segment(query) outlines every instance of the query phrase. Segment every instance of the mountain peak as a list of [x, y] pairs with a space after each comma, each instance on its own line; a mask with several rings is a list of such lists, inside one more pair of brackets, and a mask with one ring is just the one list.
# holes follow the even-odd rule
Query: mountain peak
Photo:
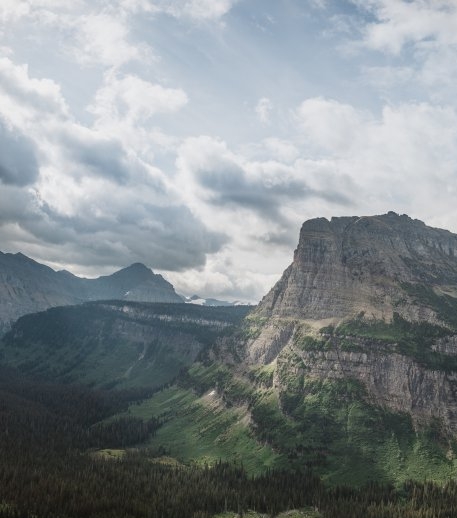
[[145, 266], [143, 263], [139, 262], [134, 262], [136, 263], [133, 263], [129, 266], [125, 268], [124, 269], [124, 270], [139, 271], [145, 271], [152, 272], [152, 270]]
[[107, 278], [116, 279], [125, 278], [131, 281], [136, 280], [139, 282], [143, 282], [150, 279], [155, 277], [154, 273], [142, 263], [137, 262], [132, 264], [131, 265], [119, 270], [108, 276], [100, 277], [103, 278]]
[[306, 221], [301, 228], [299, 243], [294, 255], [294, 261], [259, 306], [258, 312], [266, 316], [288, 317], [316, 320], [331, 318], [339, 320], [356, 315], [363, 311], [372, 318], [391, 319], [395, 310], [409, 320], [420, 320], [423, 316], [403, 290], [403, 284], [427, 283], [434, 289], [457, 287], [457, 236], [447, 231], [426, 226], [423, 222], [392, 212], [383, 215], [346, 217], [327, 219], [319, 218]]
[[176, 293], [172, 285], [161, 276], [155, 274], [143, 264], [138, 262], [131, 265], [110, 275], [92, 279], [80, 278], [65, 270], [57, 272], [45, 265], [39, 263], [19, 252], [18, 254], [0, 253], [0, 332], [9, 326], [10, 322], [25, 314], [43, 310], [55, 306], [74, 304], [90, 300], [105, 300], [109, 299], [130, 300], [141, 302], [171, 302], [179, 303], [183, 300]]

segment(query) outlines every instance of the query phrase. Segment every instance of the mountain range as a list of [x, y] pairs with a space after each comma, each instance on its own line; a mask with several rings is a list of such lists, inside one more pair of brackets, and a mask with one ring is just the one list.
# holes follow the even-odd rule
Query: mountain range
[[41, 311], [51, 307], [75, 304], [93, 300], [106, 300], [111, 299], [150, 302], [163, 302], [179, 303], [183, 300], [175, 291], [172, 285], [160, 275], [155, 274], [141, 263], [136, 263], [113, 274], [93, 279], [80, 278], [67, 271], [56, 271], [27, 257], [21, 253], [13, 254], [0, 252], [0, 330], [7, 327], [18, 318], [25, 314]]
[[[304, 222], [291, 265], [256, 308], [193, 306], [189, 304], [148, 304], [124, 300], [128, 297], [140, 297], [149, 290], [136, 291], [132, 279], [146, 279], [146, 285], [170, 286], [140, 264], [85, 284], [85, 297], [121, 298], [121, 302], [95, 302], [24, 316], [14, 323], [0, 346], [3, 363], [49, 380], [80, 382], [96, 385], [146, 386], [164, 389], [129, 407], [119, 418], [160, 416], [161, 425], [156, 434], [141, 445], [186, 462], [215, 463], [218, 459], [242, 461], [250, 473], [262, 473], [269, 467], [311, 469], [329, 484], [362, 484], [369, 480], [394, 483], [427, 478], [442, 481], [457, 476], [457, 234], [426, 226], [423, 222], [393, 213], [366, 217], [318, 218]], [[45, 293], [60, 293], [51, 281], [57, 277], [74, 281], [73, 276], [44, 268], [49, 280]], [[45, 299], [35, 282], [36, 300]]]

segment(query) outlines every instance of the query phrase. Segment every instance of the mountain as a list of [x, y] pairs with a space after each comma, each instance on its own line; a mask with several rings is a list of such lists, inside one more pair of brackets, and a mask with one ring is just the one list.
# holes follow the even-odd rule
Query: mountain
[[177, 430], [187, 429], [190, 435], [196, 431], [186, 417], [187, 405], [172, 403], [189, 388], [197, 397], [192, 400], [199, 429], [212, 430], [209, 434], [199, 433], [199, 441], [206, 449], [206, 456], [213, 454], [231, 459], [235, 450], [254, 472], [264, 466], [311, 467], [330, 483], [362, 484], [369, 480], [398, 483], [410, 479], [433, 479], [443, 481], [457, 474], [457, 236], [445, 230], [435, 229], [408, 217], [389, 213], [377, 216], [310, 220], [304, 223], [293, 261], [273, 288], [247, 317], [237, 333], [215, 344], [207, 361], [200, 361], [188, 369], [186, 383], [146, 403], [159, 411], [172, 406], [173, 417], [161, 428], [152, 444], [170, 447], [170, 451], [189, 459], [201, 455], [201, 450], [178, 442]]
[[[425, 285], [438, 293], [457, 296], [457, 236], [447, 231], [428, 227], [423, 222], [391, 212], [385, 215], [369, 217], [332, 218], [330, 222], [323, 218], [315, 219], [305, 222], [301, 229], [299, 244], [294, 256], [294, 261], [259, 306], [258, 314], [264, 316], [318, 320], [330, 319], [336, 321], [357, 315], [362, 310], [368, 318], [391, 320], [395, 311], [410, 321], [433, 320], [432, 313], [425, 311], [422, 303], [417, 304], [405, 285]], [[440, 320], [435, 313], [435, 321]]]
[[20, 253], [19, 254], [0, 253], [0, 330], [8, 328], [10, 324], [22, 315], [44, 310], [50, 307], [75, 304], [91, 300], [119, 299], [136, 301], [155, 302], [182, 302], [181, 298], [174, 290], [173, 286], [160, 275], [155, 274], [143, 264], [136, 263], [111, 275], [92, 279], [80, 278], [66, 271], [56, 271], [31, 259]]

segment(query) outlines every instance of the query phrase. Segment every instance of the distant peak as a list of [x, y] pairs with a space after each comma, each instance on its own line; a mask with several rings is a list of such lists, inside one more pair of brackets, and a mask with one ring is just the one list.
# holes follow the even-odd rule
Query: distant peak
[[149, 268], [142, 263], [138, 262], [136, 262], [125, 268], [124, 269], [124, 270], [139, 271], [146, 271], [151, 272], [150, 268]]
[[148, 268], [142, 263], [137, 262], [130, 265], [104, 278], [123, 279], [128, 279], [134, 282], [142, 282], [158, 277], [154, 274], [152, 270]]

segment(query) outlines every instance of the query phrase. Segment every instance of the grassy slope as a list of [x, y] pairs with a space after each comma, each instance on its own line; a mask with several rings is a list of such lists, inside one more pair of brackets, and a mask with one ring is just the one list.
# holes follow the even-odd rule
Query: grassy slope
[[392, 413], [366, 403], [362, 387], [352, 380], [324, 381], [303, 380], [303, 385], [298, 391], [296, 383], [280, 394], [268, 384], [274, 366], [261, 367], [242, 379], [225, 366], [215, 365], [207, 367], [197, 364], [190, 369], [188, 379], [182, 380], [183, 386], [175, 386], [158, 393], [141, 404], [130, 407], [130, 415], [146, 418], [160, 415], [164, 420], [164, 425], [147, 445], [153, 449], [153, 455], [168, 454], [185, 462], [212, 463], [219, 459], [242, 462], [251, 474], [259, 473], [269, 467], [302, 467], [309, 464], [330, 484], [364, 485], [368, 480], [399, 483], [411, 479], [444, 481], [457, 476], [457, 463], [449, 454], [449, 445], [432, 426], [418, 433], [414, 430], [409, 416]]
[[225, 409], [216, 395], [206, 394], [200, 397], [188, 390], [177, 387], [173, 387], [158, 393], [141, 404], [129, 408], [129, 415], [146, 419], [152, 416], [161, 416], [165, 422], [154, 437], [145, 445], [151, 448], [152, 454], [157, 455], [168, 453], [183, 462], [194, 461], [198, 464], [213, 464], [220, 459], [227, 461], [241, 462], [250, 474], [257, 474], [274, 465], [277, 457], [270, 447], [256, 442], [246, 423], [246, 412], [239, 408]]
[[[309, 379], [300, 354], [292, 348], [282, 352], [278, 362], [278, 374], [281, 384], [281, 407], [287, 415], [291, 428], [290, 435], [296, 437], [297, 445], [290, 453], [297, 452], [302, 461], [310, 461], [329, 483], [361, 485], [368, 480], [398, 483], [410, 479], [422, 480], [426, 478], [439, 481], [449, 480], [457, 475], [457, 465], [448, 439], [441, 435], [439, 423], [433, 423], [417, 432], [414, 428], [410, 416], [400, 414], [369, 404], [369, 397], [360, 383], [351, 379]], [[363, 327], [361, 321], [346, 326], [342, 334], [346, 340], [349, 329], [355, 335], [364, 337], [373, 332], [377, 339], [382, 335], [390, 337], [399, 329], [389, 329], [385, 324]], [[329, 348], [328, 340], [305, 340], [307, 348]], [[300, 452], [300, 446], [311, 446], [313, 450]]]

